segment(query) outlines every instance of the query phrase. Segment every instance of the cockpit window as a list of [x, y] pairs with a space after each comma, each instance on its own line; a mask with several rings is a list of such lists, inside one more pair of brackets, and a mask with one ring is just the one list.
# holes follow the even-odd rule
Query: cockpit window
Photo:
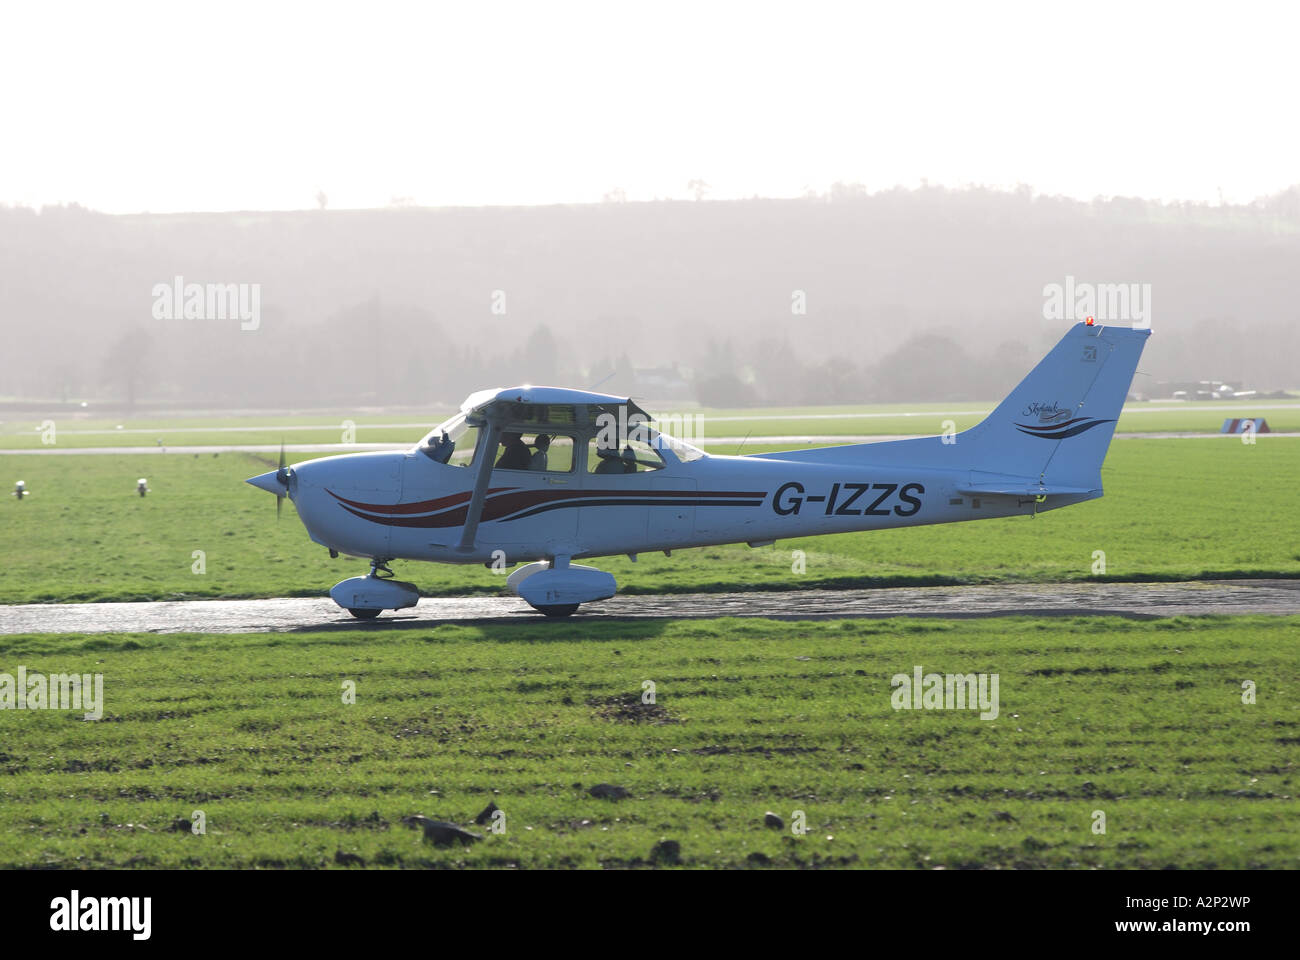
[[502, 432], [494, 460], [494, 469], [556, 473], [571, 473], [574, 466], [573, 459], [574, 445], [572, 436], [546, 433], [524, 434], [517, 430], [508, 429]]
[[604, 438], [598, 437], [589, 441], [587, 471], [594, 474], [623, 474], [644, 472], [661, 469], [665, 464], [663, 458], [648, 440], [628, 436], [621, 448], [604, 442]]
[[500, 412], [504, 419], [523, 426], [550, 425], [572, 426], [578, 422], [578, 407], [572, 404], [552, 404], [512, 403], [508, 402], [500, 404]]
[[[566, 473], [575, 469], [575, 438], [569, 433], [548, 429], [551, 423], [563, 424], [573, 418], [573, 406], [534, 406], [527, 412], [533, 415], [522, 421], [513, 421], [504, 426], [499, 444], [492, 457], [494, 468]], [[660, 451], [668, 449], [679, 462], [687, 463], [706, 457], [703, 450], [642, 424], [627, 433], [621, 446], [604, 449], [604, 445], [614, 444], [615, 431], [601, 430], [588, 445], [587, 472], [644, 472], [662, 468], [666, 464]], [[435, 462], [467, 468], [477, 462], [481, 430], [470, 422], [478, 422], [477, 413], [455, 415], [429, 432], [416, 448]], [[512, 431], [523, 442], [502, 462], [506, 437]], [[532, 423], [543, 414], [548, 422], [540, 429]], [[583, 438], [579, 435], [576, 447], [581, 450]]]

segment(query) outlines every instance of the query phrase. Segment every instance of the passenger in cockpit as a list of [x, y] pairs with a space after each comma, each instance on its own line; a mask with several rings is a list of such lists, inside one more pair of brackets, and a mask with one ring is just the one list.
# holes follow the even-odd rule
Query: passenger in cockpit
[[533, 445], [536, 451], [532, 454], [528, 468], [533, 471], [546, 471], [548, 467], [548, 453], [551, 440], [550, 436], [543, 434], [537, 434]]

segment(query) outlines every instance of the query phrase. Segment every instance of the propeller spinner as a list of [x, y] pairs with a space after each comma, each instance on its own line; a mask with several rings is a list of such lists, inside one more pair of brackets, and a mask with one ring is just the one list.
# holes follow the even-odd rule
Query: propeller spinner
[[287, 464], [285, 449], [282, 441], [277, 469], [246, 480], [247, 483], [276, 495], [276, 505], [277, 519], [280, 517], [284, 498], [290, 494], [290, 483], [293, 477], [293, 471]]

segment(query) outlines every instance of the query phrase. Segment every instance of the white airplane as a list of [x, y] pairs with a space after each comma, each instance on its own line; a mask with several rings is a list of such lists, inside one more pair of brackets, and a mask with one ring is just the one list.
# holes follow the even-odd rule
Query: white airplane
[[330, 596], [358, 619], [416, 605], [417, 587], [394, 579], [388, 563], [400, 559], [519, 567], [506, 578], [508, 588], [546, 616], [568, 616], [582, 604], [613, 597], [617, 585], [612, 574], [572, 562], [576, 559], [744, 542], [757, 548], [788, 538], [1039, 513], [1102, 496], [1101, 466], [1150, 330], [1097, 325], [1078, 323], [982, 423], [959, 434], [744, 456], [711, 455], [653, 429], [648, 416], [631, 399], [572, 389], [526, 386], [477, 392], [411, 450], [332, 456], [285, 466], [246, 481], [293, 502], [312, 540], [339, 554], [370, 559], [370, 573], [335, 584]]

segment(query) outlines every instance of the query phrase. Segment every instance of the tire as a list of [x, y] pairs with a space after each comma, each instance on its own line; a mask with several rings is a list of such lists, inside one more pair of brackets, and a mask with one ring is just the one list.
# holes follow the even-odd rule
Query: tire
[[382, 611], [381, 609], [365, 608], [348, 608], [348, 612], [355, 618], [363, 620], [369, 620], [377, 618]]
[[570, 616], [578, 609], [579, 604], [543, 605], [534, 608], [549, 618], [562, 618]]

